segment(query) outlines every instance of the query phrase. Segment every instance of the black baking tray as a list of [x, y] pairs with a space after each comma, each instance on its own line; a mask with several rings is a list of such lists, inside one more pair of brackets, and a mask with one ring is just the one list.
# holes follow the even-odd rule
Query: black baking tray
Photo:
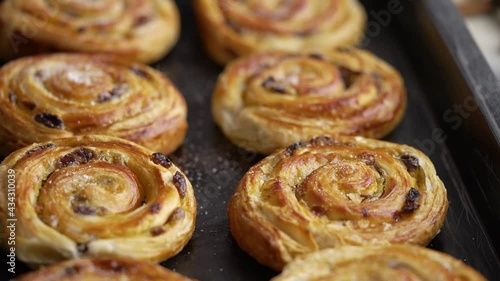
[[[422, 0], [392, 0], [388, 1], [362, 1], [370, 16], [366, 37], [362, 45], [395, 66], [403, 74], [408, 92], [408, 108], [403, 121], [385, 140], [411, 145], [422, 150], [432, 159], [439, 175], [447, 188], [450, 205], [444, 227], [428, 247], [445, 252], [476, 268], [490, 280], [499, 280], [500, 266], [498, 255], [500, 248], [500, 82], [493, 74], [465, 27], [463, 19], [450, 1]], [[218, 75], [223, 69], [208, 58], [203, 50], [195, 24], [191, 1], [181, 0], [176, 1], [181, 11], [183, 28], [180, 40], [172, 53], [153, 66], [174, 81], [186, 98], [189, 110], [189, 131], [184, 145], [170, 157], [184, 170], [195, 188], [198, 205], [198, 217], [195, 233], [181, 254], [161, 264], [166, 267], [199, 280], [267, 280], [278, 274], [258, 263], [239, 248], [229, 233], [226, 207], [235, 187], [246, 171], [264, 157], [240, 149], [226, 139], [212, 121], [210, 109], [210, 98]], [[17, 261], [17, 274], [8, 273], [6, 268], [0, 275], [11, 278], [28, 271], [28, 267]], [[2, 252], [2, 267], [6, 267], [6, 254]]]

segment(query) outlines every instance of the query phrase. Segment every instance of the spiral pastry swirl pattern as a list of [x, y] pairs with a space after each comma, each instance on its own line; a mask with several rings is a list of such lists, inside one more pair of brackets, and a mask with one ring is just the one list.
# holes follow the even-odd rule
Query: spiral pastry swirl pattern
[[400, 74], [389, 65], [368, 52], [353, 48], [342, 48], [334, 51], [318, 53], [294, 53], [268, 52], [256, 54], [238, 60], [228, 65], [218, 80], [212, 100], [212, 112], [215, 121], [226, 135], [236, 144], [245, 148], [266, 154], [300, 141], [324, 134], [330, 135], [339, 134], [379, 138], [384, 136], [397, 126], [403, 117], [406, 107], [406, 91]]
[[176, 281], [194, 281], [179, 274], [166, 269], [156, 264], [132, 259], [120, 258], [122, 259], [95, 259], [80, 259], [68, 261], [53, 265], [25, 275], [15, 279], [15, 281], [75, 281], [79, 280], [94, 281], [121, 281], [125, 280], [130, 281], [157, 281], [161, 280]]
[[5, 0], [0, 7], [0, 25], [1, 29], [0, 58], [7, 59], [15, 57], [54, 50], [81, 52], [102, 52], [124, 56], [130, 59], [147, 63], [155, 61], [164, 56], [173, 46], [179, 37], [180, 25], [179, 13], [173, 0], [105, 0], [97, 1], [63, 0], [48, 1], [44, 0]]
[[[178, 253], [189, 240], [194, 230], [196, 214], [196, 203], [191, 184], [184, 174], [163, 154], [152, 152], [131, 142], [107, 136], [84, 136], [62, 139], [32, 145], [12, 153], [0, 166], [0, 215], [2, 232], [7, 230], [7, 218], [16, 218], [16, 253], [19, 259], [33, 265], [48, 264], [67, 259], [86, 257], [114, 258], [119, 257], [132, 257], [143, 260], [162, 261]], [[7, 178], [11, 173], [15, 174], [15, 189], [8, 189]], [[2, 245], [8, 249], [7, 239], [2, 239]], [[15, 212], [7, 208], [15, 203]]]
[[356, 280], [360, 281], [393, 280], [432, 281], [436, 280], [487, 281], [481, 274], [461, 261], [443, 253], [421, 247], [405, 245], [394, 245], [390, 246], [355, 247], [348, 246], [337, 249], [328, 249], [313, 253], [297, 259], [288, 264], [280, 275], [270, 281], [287, 281]]
[[0, 139], [3, 143], [0, 147], [0, 153], [5, 155], [15, 150], [33, 143], [47, 141], [51, 139], [89, 134], [98, 134], [120, 137], [136, 142], [153, 150], [169, 154], [183, 142], [187, 128], [186, 116], [187, 110], [185, 100], [170, 80], [157, 71], [144, 65], [131, 63], [110, 56], [75, 54], [54, 54], [19, 59], [8, 64], [0, 69], [0, 121]]
[[228, 213], [231, 231], [240, 247], [262, 263], [276, 270], [280, 270], [296, 256], [326, 248], [333, 248], [345, 245], [384, 245], [393, 243], [425, 245], [437, 234], [444, 221], [448, 206], [446, 191], [431, 162], [423, 153], [411, 147], [358, 137], [324, 137], [317, 137], [308, 142], [302, 142], [278, 151], [267, 157], [249, 170], [239, 184], [228, 206]]
[[224, 64], [237, 57], [250, 54], [257, 51], [267, 50], [298, 51], [306, 49], [328, 50], [338, 46], [357, 44], [362, 37], [366, 21], [366, 13], [360, 3], [356, 0], [328, 0], [324, 1], [304, 0], [269, 0], [265, 1], [253, 0], [240, 1], [236, 0], [195, 0], [195, 8], [203, 40], [209, 54], [219, 63]]

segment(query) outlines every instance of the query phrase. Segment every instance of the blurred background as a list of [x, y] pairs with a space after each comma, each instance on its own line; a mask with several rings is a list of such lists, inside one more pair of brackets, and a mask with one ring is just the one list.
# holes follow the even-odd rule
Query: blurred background
[[466, 20], [466, 24], [494, 72], [497, 77], [500, 78], [500, 0], [453, 0], [464, 16]]

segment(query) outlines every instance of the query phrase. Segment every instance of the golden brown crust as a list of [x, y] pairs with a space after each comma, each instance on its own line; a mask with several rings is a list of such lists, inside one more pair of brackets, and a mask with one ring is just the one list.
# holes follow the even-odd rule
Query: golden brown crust
[[322, 250], [296, 259], [286, 266], [281, 274], [271, 280], [274, 281], [294, 281], [299, 280], [303, 281], [340, 280], [411, 280], [432, 281], [436, 280], [473, 281], [488, 281], [481, 274], [461, 261], [443, 253], [421, 247], [405, 245], [358, 247], [348, 246], [335, 249]]
[[19, 281], [75, 281], [79, 280], [94, 281], [111, 281], [115, 280], [140, 281], [193, 281], [195, 280], [180, 275], [154, 263], [131, 259], [124, 258], [116, 259], [79, 259], [67, 261], [43, 268], [37, 271], [26, 274], [14, 280]]
[[448, 206], [446, 191], [431, 162], [422, 152], [408, 146], [357, 137], [338, 137], [333, 138], [327, 137], [317, 137], [308, 142], [299, 143], [278, 151], [267, 157], [249, 170], [239, 184], [228, 206], [228, 214], [231, 231], [240, 247], [266, 266], [279, 270], [296, 256], [326, 248], [334, 248], [345, 245], [385, 245], [393, 243], [403, 243], [425, 245], [437, 234], [444, 221]]
[[317, 135], [328, 134], [358, 135], [375, 138], [383, 137], [397, 126], [403, 117], [406, 107], [406, 91], [400, 74], [392, 67], [369, 52], [353, 48], [342, 48], [326, 52], [283, 53], [275, 51], [255, 54], [235, 61], [227, 66], [225, 70], [219, 77], [212, 100], [212, 113], [215, 121], [232, 142], [247, 149], [267, 154], [296, 142], [309, 139]]
[[[54, 140], [46, 143], [34, 144], [13, 153], [0, 164], [0, 214], [2, 231], [6, 230], [8, 218], [16, 217], [16, 254], [20, 260], [36, 266], [79, 257], [100, 257], [104, 258], [129, 257], [143, 260], [162, 261], [178, 253], [186, 245], [194, 230], [196, 215], [196, 203], [192, 187], [186, 176], [161, 153], [155, 153], [134, 143], [113, 137], [91, 135]], [[8, 188], [8, 180], [13, 173], [15, 177], [14, 190]], [[14, 201], [15, 213], [10, 212], [7, 203]], [[8, 249], [7, 239], [2, 239], [2, 245]]]
[[157, 71], [145, 65], [125, 61], [110, 56], [78, 54], [54, 54], [22, 58], [3, 66], [0, 70], [0, 120], [4, 121], [0, 125], [0, 154], [7, 155], [12, 151], [36, 142], [42, 142], [58, 138], [77, 135], [96, 134], [115, 136], [133, 141], [154, 150], [168, 154], [182, 144], [187, 130], [187, 109], [185, 100], [170, 80]]
[[173, 0], [137, 0], [121, 1], [117, 0], [93, 1], [81, 1], [5, 0], [0, 7], [0, 20], [2, 28], [0, 32], [0, 59], [7, 59], [55, 50], [77, 52], [106, 53], [120, 55], [128, 59], [148, 63], [159, 60], [171, 49], [178, 39], [180, 28], [179, 12]]
[[328, 50], [341, 45], [355, 45], [361, 40], [366, 22], [366, 13], [360, 3], [356, 0], [336, 0], [318, 1], [304, 0], [282, 1], [264, 1], [210, 0], [196, 0], [194, 4], [199, 26], [203, 41], [208, 52], [214, 60], [222, 65], [238, 57], [250, 54], [257, 51], [268, 50], [297, 51], [311, 49]]

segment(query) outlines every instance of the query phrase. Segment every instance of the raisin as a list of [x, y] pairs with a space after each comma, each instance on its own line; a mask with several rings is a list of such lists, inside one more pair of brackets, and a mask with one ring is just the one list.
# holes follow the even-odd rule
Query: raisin
[[32, 102], [26, 101], [21, 101], [20, 104], [26, 109], [30, 111], [32, 111], [36, 108], [36, 104]]
[[81, 257], [84, 254], [88, 251], [88, 244], [86, 243], [77, 243], [77, 246], [76, 247], [79, 254]]
[[298, 149], [302, 147], [307, 146], [307, 143], [303, 142], [300, 142], [293, 144], [288, 147], [285, 152], [286, 154], [286, 155], [290, 156]]
[[366, 152], [364, 152], [360, 154], [359, 153], [358, 158], [362, 159], [360, 160], [367, 165], [369, 165], [373, 166], [375, 164], [375, 160], [374, 156]]
[[261, 86], [266, 89], [269, 90], [273, 91], [277, 93], [283, 94], [287, 92], [287, 90], [285, 86], [278, 83], [275, 78], [271, 76], [262, 82]]
[[119, 98], [120, 97], [124, 94], [125, 94], [128, 89], [128, 88], [126, 85], [122, 84], [114, 87], [111, 91], [107, 92], [104, 92], [99, 95], [97, 101], [98, 103], [102, 103]]
[[421, 196], [420, 192], [416, 189], [415, 188], [411, 188], [409, 192], [403, 208], [404, 213], [405, 212], [411, 212], [417, 209], [418, 209], [419, 205], [418, 202]]
[[156, 214], [160, 212], [161, 208], [162, 207], [160, 203], [156, 203], [152, 204], [152, 205], [150, 209], [151, 213]]
[[134, 26], [137, 27], [145, 24], [151, 21], [152, 19], [153, 18], [149, 15], [142, 15], [138, 17], [137, 17], [134, 22]]
[[63, 129], [64, 125], [64, 124], [63, 120], [59, 117], [55, 115], [48, 113], [38, 113], [34, 118], [36, 122], [40, 123], [50, 128], [57, 129]]
[[333, 138], [326, 136], [318, 136], [320, 137], [315, 137], [309, 142], [314, 146], [327, 146], [336, 144], [336, 142]]
[[95, 156], [95, 155], [94, 151], [84, 148], [80, 148], [60, 158], [57, 162], [58, 169], [59, 168], [63, 168], [69, 166], [76, 165], [85, 164], [91, 161]]
[[400, 157], [400, 159], [406, 167], [408, 172], [412, 173], [413, 172], [417, 170], [420, 167], [418, 159], [416, 157], [409, 155], [404, 155]]
[[96, 211], [92, 208], [91, 207], [80, 204], [77, 204], [73, 209], [74, 212], [78, 214], [85, 215], [95, 215], [96, 213]]
[[172, 162], [171, 161], [167, 156], [163, 154], [158, 152], [159, 153], [153, 153], [151, 159], [155, 164], [160, 165], [166, 168], [168, 168], [172, 166]]
[[185, 217], [185, 212], [183, 208], [182, 207], [178, 207], [180, 208], [175, 209], [172, 214], [167, 221], [167, 223], [168, 223], [179, 220]]
[[368, 217], [370, 215], [368, 210], [364, 208], [363, 207], [362, 212], [363, 217]]
[[157, 236], [163, 234], [166, 230], [167, 229], [163, 226], [157, 226], [159, 227], [155, 227], [151, 229], [151, 232], [152, 236]]
[[313, 53], [308, 56], [311, 58], [321, 60], [326, 60], [324, 55], [317, 53]]
[[174, 174], [173, 178], [173, 182], [179, 193], [182, 199], [183, 198], [184, 198], [187, 189], [187, 185], [185, 177], [178, 171]]
[[27, 157], [28, 156], [30, 156], [34, 153], [48, 148], [52, 148], [56, 147], [56, 145], [52, 143], [48, 143], [34, 148], [26, 152]]

